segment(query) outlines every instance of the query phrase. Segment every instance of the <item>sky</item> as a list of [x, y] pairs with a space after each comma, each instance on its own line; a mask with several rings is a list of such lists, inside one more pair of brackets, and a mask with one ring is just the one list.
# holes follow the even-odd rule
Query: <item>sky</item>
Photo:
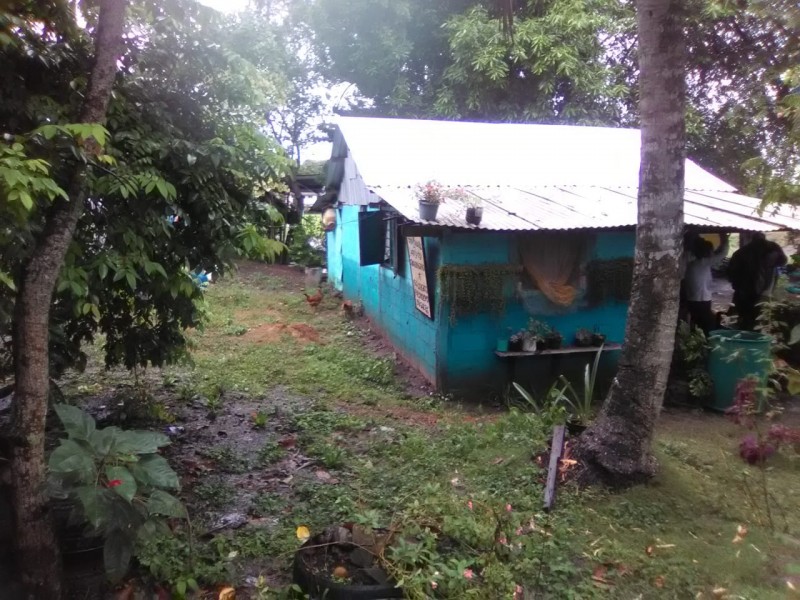
[[200, 3], [225, 13], [235, 12], [243, 10], [248, 5], [248, 0], [200, 0]]
[[[224, 13], [233, 13], [244, 10], [247, 7], [249, 0], [198, 0], [202, 4]], [[301, 153], [302, 160], [325, 160], [330, 157], [331, 149], [331, 144], [328, 142], [320, 142], [311, 145], [303, 149]], [[338, 91], [337, 87], [334, 91]]]

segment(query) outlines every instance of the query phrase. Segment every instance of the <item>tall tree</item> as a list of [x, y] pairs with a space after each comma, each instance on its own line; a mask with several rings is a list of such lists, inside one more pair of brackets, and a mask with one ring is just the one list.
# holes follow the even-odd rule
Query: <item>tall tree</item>
[[641, 153], [634, 277], [623, 349], [618, 372], [598, 418], [580, 438], [576, 449], [583, 462], [586, 482], [598, 481], [611, 486], [625, 486], [643, 481], [655, 472], [655, 462], [651, 450], [656, 421], [662, 405], [674, 346], [674, 333], [678, 310], [679, 262], [682, 248], [685, 153], [685, 83], [684, 0], [637, 0], [640, 80]]
[[[13, 427], [17, 437], [12, 453], [13, 500], [15, 515], [15, 553], [23, 585], [38, 599], [60, 598], [59, 556], [48, 514], [45, 486], [46, 474], [44, 453], [45, 431], [49, 385], [49, 330], [51, 301], [58, 276], [85, 202], [85, 186], [86, 168], [84, 163], [76, 165], [68, 190], [69, 198], [58, 198], [52, 207], [44, 229], [24, 270], [16, 304], [14, 327], [14, 347], [15, 391], [13, 407]], [[104, 123], [117, 68], [117, 61], [121, 46], [127, 0], [101, 0], [95, 39], [94, 61], [79, 119], [83, 123]], [[88, 159], [100, 153], [101, 147], [96, 139], [88, 138], [83, 146]]]

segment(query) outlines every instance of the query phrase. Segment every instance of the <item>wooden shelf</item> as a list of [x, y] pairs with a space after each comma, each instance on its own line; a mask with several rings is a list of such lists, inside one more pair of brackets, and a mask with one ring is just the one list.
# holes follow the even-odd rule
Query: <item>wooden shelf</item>
[[[495, 351], [495, 355], [501, 358], [531, 357], [561, 355], [569, 354], [596, 353], [602, 347], [597, 346], [593, 347], [569, 347], [557, 349], [552, 349], [533, 352], [520, 351], [518, 352], [505, 352]], [[603, 352], [616, 351], [621, 350], [622, 345], [615, 343], [607, 343], [602, 348]]]

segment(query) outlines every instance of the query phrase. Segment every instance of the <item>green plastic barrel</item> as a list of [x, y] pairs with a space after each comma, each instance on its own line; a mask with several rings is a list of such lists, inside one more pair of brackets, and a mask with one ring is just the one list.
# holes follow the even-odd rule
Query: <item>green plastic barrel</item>
[[739, 380], [754, 376], [762, 386], [766, 385], [771, 361], [771, 336], [755, 332], [731, 330], [716, 330], [709, 333], [710, 352], [708, 369], [714, 385], [711, 407], [716, 410], [724, 411], [732, 405], [736, 386]]

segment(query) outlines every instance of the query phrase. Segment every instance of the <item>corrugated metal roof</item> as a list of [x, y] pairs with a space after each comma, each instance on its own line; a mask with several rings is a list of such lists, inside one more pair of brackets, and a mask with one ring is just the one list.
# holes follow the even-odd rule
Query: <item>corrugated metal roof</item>
[[[464, 206], [452, 200], [440, 205], [436, 225], [471, 229], [510, 230], [596, 229], [635, 226], [637, 219], [636, 201], [640, 150], [639, 130], [570, 126], [474, 123], [421, 120], [355, 118], [339, 118], [338, 125], [365, 185], [412, 222], [421, 223], [413, 186], [432, 179], [448, 186], [463, 187], [483, 200], [483, 218], [479, 227], [466, 224]], [[771, 208], [759, 216], [760, 200], [737, 194], [736, 189], [687, 160], [686, 169], [685, 221], [689, 225], [735, 230], [770, 231], [782, 229], [800, 229], [800, 214], [790, 207]]]

